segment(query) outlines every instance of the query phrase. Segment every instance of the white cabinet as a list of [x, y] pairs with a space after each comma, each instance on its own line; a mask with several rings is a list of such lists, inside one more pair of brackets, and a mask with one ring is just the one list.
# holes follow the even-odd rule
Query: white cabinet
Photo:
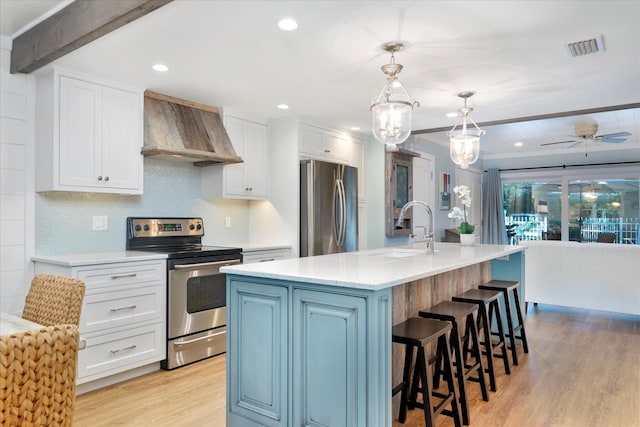
[[77, 384], [82, 384], [151, 364], [166, 358], [166, 260], [156, 260], [73, 266], [69, 267], [37, 261], [35, 265], [35, 273], [56, 274], [77, 278], [85, 283], [86, 289], [80, 320], [80, 333], [87, 346], [78, 353]]
[[268, 176], [267, 172], [268, 158], [268, 149], [267, 126], [262, 124], [232, 116], [224, 115], [224, 121], [225, 127], [235, 150], [238, 155], [243, 158], [244, 162], [230, 165], [214, 165], [203, 168], [201, 172], [201, 194], [203, 198], [259, 199], [266, 199], [268, 195]]
[[37, 80], [36, 127], [36, 174], [35, 179], [36, 191], [71, 191], [134, 194], [141, 194], [143, 187], [143, 157], [140, 150], [143, 144], [143, 91], [114, 83], [101, 81], [59, 69], [55, 67], [40, 75]]
[[273, 261], [275, 260], [286, 259], [290, 257], [290, 248], [279, 248], [277, 249], [255, 249], [243, 250], [242, 255], [244, 264]]
[[299, 151], [301, 156], [316, 159], [349, 164], [350, 162], [351, 142], [347, 136], [334, 131], [324, 129], [306, 124], [300, 124], [300, 140]]

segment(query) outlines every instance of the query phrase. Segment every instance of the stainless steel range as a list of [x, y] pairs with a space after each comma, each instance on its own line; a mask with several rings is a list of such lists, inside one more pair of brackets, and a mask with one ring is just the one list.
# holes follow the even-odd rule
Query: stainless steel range
[[201, 242], [204, 231], [203, 218], [156, 218], [128, 217], [127, 222], [127, 249], [167, 253], [167, 358], [160, 365], [165, 369], [171, 369], [222, 353], [226, 351], [226, 276], [219, 271], [222, 266], [242, 263], [241, 248], [210, 246], [203, 246]]

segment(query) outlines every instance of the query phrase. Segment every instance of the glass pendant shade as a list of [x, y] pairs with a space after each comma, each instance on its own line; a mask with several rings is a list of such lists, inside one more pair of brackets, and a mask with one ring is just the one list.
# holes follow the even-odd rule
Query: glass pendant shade
[[392, 53], [391, 63], [382, 66], [382, 71], [388, 76], [387, 81], [379, 95], [371, 103], [372, 121], [372, 131], [375, 138], [386, 145], [388, 151], [397, 151], [397, 145], [407, 140], [411, 132], [412, 124], [412, 111], [415, 106], [419, 105], [398, 80], [396, 76], [403, 68], [401, 64], [395, 64], [393, 53], [403, 47], [398, 44], [387, 44], [383, 48]]
[[[452, 161], [463, 169], [466, 169], [471, 164], [475, 163], [479, 158], [480, 144], [480, 137], [485, 134], [484, 130], [479, 129], [475, 122], [468, 116], [473, 109], [466, 106], [466, 99], [474, 94], [471, 92], [463, 92], [457, 96], [465, 98], [465, 105], [459, 111], [463, 118], [463, 123], [460, 129], [457, 130], [455, 125], [448, 134], [450, 141], [450, 157]], [[468, 126], [469, 122], [472, 126]]]
[[413, 106], [411, 102], [402, 100], [397, 96], [386, 96], [385, 94], [388, 84], [379, 97], [374, 102], [371, 107], [372, 115], [372, 127], [375, 138], [384, 143], [397, 145], [405, 141], [410, 135], [412, 123], [412, 110]]

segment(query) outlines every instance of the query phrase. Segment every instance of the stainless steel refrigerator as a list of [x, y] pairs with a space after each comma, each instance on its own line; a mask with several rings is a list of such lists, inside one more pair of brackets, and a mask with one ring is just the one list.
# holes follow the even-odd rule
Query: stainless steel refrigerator
[[349, 166], [315, 160], [303, 160], [300, 164], [300, 257], [354, 251], [358, 250], [358, 207], [357, 168]]

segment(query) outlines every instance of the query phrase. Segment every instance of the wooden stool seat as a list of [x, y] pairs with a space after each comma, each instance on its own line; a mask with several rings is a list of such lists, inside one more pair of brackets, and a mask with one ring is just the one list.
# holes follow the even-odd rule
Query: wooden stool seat
[[[406, 410], [418, 407], [424, 409], [425, 423], [426, 427], [434, 427], [435, 416], [441, 413], [452, 417], [456, 427], [461, 426], [460, 415], [460, 408], [455, 384], [448, 335], [452, 329], [452, 323], [436, 320], [413, 317], [392, 327], [392, 342], [405, 345], [405, 359], [403, 371], [403, 382], [392, 389], [392, 396], [401, 391], [399, 421], [404, 423], [406, 419]], [[441, 393], [433, 390], [432, 377], [429, 366], [431, 362], [439, 362], [441, 359], [444, 364], [444, 375], [447, 379], [448, 393]], [[436, 350], [435, 355], [427, 361], [425, 354], [425, 347], [430, 344], [436, 344]], [[409, 384], [414, 347], [417, 348], [417, 352], [413, 377], [410, 388]], [[417, 392], [422, 393], [423, 402], [417, 402]], [[434, 398], [441, 399], [438, 403], [434, 405]], [[450, 410], [445, 409], [448, 405], [452, 406]]]
[[[467, 380], [480, 383], [483, 400], [488, 401], [488, 395], [476, 322], [478, 304], [452, 301], [444, 301], [419, 312], [420, 317], [452, 322], [452, 330], [450, 334], [450, 344], [454, 360], [454, 366], [458, 383], [459, 397], [462, 415], [463, 425], [470, 425], [470, 420], [466, 384]], [[468, 364], [468, 355], [469, 351], [474, 359], [472, 364]], [[468, 352], [469, 343], [472, 345]], [[435, 380], [439, 378], [438, 373]]]
[[[490, 386], [491, 391], [496, 391], [495, 369], [493, 359], [498, 358], [502, 359], [504, 365], [505, 373], [510, 374], [506, 343], [502, 323], [502, 318], [500, 310], [499, 299], [502, 293], [498, 291], [479, 289], [471, 289], [460, 295], [452, 297], [452, 301], [471, 303], [477, 304], [479, 311], [477, 322], [478, 330], [483, 330], [484, 341], [481, 343], [485, 349], [483, 353], [487, 356], [487, 365], [486, 372], [489, 374]], [[492, 340], [491, 325], [494, 318], [496, 320], [498, 331], [497, 335], [498, 341], [494, 343]]]
[[[479, 286], [480, 289], [493, 290], [502, 292], [505, 303], [505, 307], [507, 314], [507, 321], [508, 333], [504, 335], [509, 338], [513, 364], [518, 365], [516, 346], [516, 339], [521, 340], [524, 353], [528, 353], [528, 345], [526, 337], [526, 333], [524, 327], [524, 322], [521, 310], [518, 293], [519, 282], [515, 281], [493, 280]], [[518, 324], [514, 325], [510, 301], [510, 291], [513, 295]], [[516, 335], [519, 331], [520, 335]]]

